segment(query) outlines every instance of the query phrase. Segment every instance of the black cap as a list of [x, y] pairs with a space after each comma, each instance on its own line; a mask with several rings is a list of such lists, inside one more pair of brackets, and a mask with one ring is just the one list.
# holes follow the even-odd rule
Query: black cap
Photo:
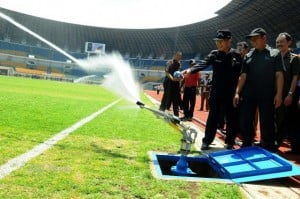
[[193, 59], [190, 59], [189, 62], [190, 65], [195, 65], [196, 63], [197, 62]]
[[228, 29], [224, 29], [222, 30], [218, 30], [217, 33], [216, 38], [215, 36], [214, 40], [219, 40], [230, 39], [231, 37], [231, 33]]
[[252, 30], [250, 34], [246, 36], [246, 38], [250, 38], [256, 36], [260, 36], [258, 35], [262, 36], [267, 34], [265, 30], [262, 28], [254, 28], [256, 29]]

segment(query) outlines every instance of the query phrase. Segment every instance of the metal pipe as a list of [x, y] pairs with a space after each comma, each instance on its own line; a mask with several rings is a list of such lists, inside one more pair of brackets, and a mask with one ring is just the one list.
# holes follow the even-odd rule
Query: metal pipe
[[179, 129], [182, 135], [180, 151], [181, 155], [179, 160], [177, 161], [176, 165], [171, 167], [171, 170], [174, 175], [187, 176], [194, 175], [194, 172], [188, 167], [187, 156], [190, 151], [191, 147], [192, 144], [195, 143], [195, 140], [197, 136], [197, 132], [196, 129], [192, 128], [189, 126], [183, 124], [178, 117], [173, 115], [169, 113], [166, 113], [162, 111], [150, 108], [143, 103], [137, 100], [136, 104], [141, 108], [147, 109], [148, 110], [154, 113], [159, 116], [164, 118], [165, 121], [172, 124], [177, 127], [178, 131]]

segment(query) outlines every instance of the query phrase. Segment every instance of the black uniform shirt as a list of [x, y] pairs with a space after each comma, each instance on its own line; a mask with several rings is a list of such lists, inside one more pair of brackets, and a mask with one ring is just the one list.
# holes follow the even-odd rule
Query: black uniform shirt
[[246, 81], [242, 93], [242, 95], [246, 97], [264, 98], [268, 98], [274, 97], [275, 93], [275, 76], [277, 71], [282, 71], [282, 66], [276, 63], [276, 57], [279, 51], [277, 49], [273, 49], [268, 46], [263, 50], [259, 51], [255, 49], [251, 49], [249, 53], [246, 56], [242, 66], [242, 73], [246, 73], [247, 77], [246, 76]]
[[[175, 59], [173, 60], [168, 61], [165, 71], [166, 69], [166, 72], [169, 72], [173, 77], [173, 75], [175, 71], [179, 71], [181, 66], [180, 62], [177, 62]], [[180, 82], [179, 84], [179, 81], [174, 81], [170, 80], [166, 75], [165, 80], [171, 82], [171, 84], [174, 84], [179, 86]]]
[[284, 73], [284, 82], [283, 93], [283, 97], [286, 97], [290, 89], [291, 84], [293, 76], [295, 75], [299, 75], [300, 73], [300, 61], [297, 55], [292, 53], [290, 51], [283, 56], [279, 53], [276, 60], [278, 65], [282, 65], [282, 66]]
[[180, 69], [180, 62], [177, 62], [175, 59], [173, 60], [168, 61], [166, 68], [166, 72], [169, 72], [173, 77], [173, 75], [175, 71], [179, 71]]
[[202, 70], [212, 64], [213, 72], [211, 92], [211, 97], [225, 98], [227, 97], [232, 99], [237, 85], [239, 74], [240, 76], [242, 58], [234, 49], [230, 49], [230, 52], [226, 54], [226, 53], [222, 51], [216, 50], [211, 51], [209, 55], [205, 58], [205, 62], [198, 67], [194, 67], [192, 70], [192, 73]]

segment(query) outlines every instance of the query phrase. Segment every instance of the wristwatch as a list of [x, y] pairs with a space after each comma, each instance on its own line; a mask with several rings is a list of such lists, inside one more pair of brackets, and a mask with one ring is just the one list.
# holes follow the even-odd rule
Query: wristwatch
[[289, 90], [288, 95], [293, 95], [293, 93], [294, 92], [290, 91]]

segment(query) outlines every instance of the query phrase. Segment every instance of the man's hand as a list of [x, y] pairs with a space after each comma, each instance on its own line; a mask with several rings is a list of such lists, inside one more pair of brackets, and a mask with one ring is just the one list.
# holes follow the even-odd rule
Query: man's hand
[[283, 96], [279, 95], [276, 94], [274, 98], [274, 104], [275, 108], [278, 108], [282, 103], [282, 97]]
[[288, 95], [285, 97], [284, 104], [286, 106], [290, 106], [292, 103], [293, 99], [292, 95]]
[[238, 106], [240, 98], [238, 93], [237, 92], [234, 96], [233, 101], [233, 106], [236, 108]]
[[177, 82], [181, 80], [181, 78], [173, 77], [172, 81], [173, 81]]

